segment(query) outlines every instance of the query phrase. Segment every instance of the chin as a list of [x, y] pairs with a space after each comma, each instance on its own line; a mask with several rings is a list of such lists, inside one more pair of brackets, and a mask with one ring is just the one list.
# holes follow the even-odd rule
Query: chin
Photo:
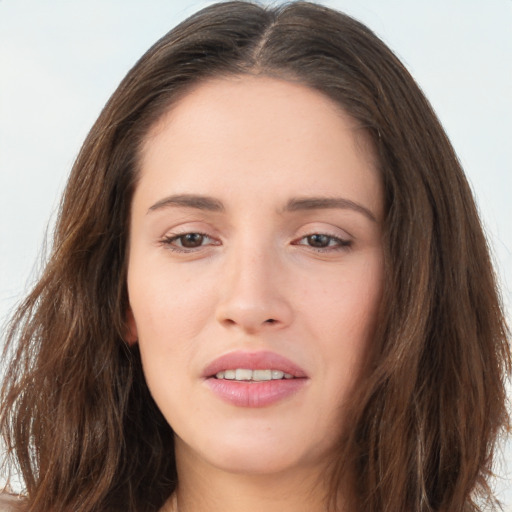
[[[305, 432], [301, 435], [295, 431], [288, 429], [273, 429], [269, 426], [256, 428], [238, 431], [232, 429], [221, 432], [212, 431], [201, 440], [196, 437], [193, 442], [180, 448], [195, 452], [196, 461], [201, 460], [209, 465], [226, 472], [242, 475], [262, 476], [283, 473], [320, 464], [327, 456], [330, 448], [323, 444], [325, 440], [320, 444], [311, 443], [311, 434]], [[178, 447], [177, 454], [181, 451]]]
[[299, 467], [304, 464], [301, 457], [297, 457], [296, 450], [273, 449], [274, 447], [265, 446], [253, 450], [243, 449], [233, 447], [218, 453], [209, 455], [211, 464], [224, 471], [235, 474], [256, 476], [259, 475], [263, 476], [283, 473], [289, 470]]

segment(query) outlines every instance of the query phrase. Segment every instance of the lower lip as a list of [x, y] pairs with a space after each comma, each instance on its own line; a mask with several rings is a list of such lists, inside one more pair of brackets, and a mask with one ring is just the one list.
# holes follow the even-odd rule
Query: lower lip
[[229, 380], [223, 379], [209, 378], [205, 381], [212, 391], [222, 400], [238, 407], [259, 408], [269, 406], [285, 399], [297, 393], [305, 384], [308, 379], [304, 378], [287, 379], [253, 382]]

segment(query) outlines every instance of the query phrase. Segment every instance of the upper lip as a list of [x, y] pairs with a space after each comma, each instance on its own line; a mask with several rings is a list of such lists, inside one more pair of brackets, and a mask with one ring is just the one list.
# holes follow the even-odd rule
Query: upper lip
[[222, 371], [229, 369], [268, 369], [279, 370], [292, 375], [297, 378], [302, 378], [307, 377], [306, 372], [295, 363], [283, 356], [270, 351], [259, 351], [255, 352], [241, 351], [234, 351], [218, 357], [206, 366], [202, 374], [203, 378], [211, 377]]

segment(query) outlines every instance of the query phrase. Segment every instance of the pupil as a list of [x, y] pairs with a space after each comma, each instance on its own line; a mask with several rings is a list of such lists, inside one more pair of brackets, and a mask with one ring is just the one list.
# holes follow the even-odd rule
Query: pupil
[[190, 233], [183, 236], [181, 242], [183, 247], [190, 248], [192, 248], [197, 247], [201, 245], [203, 241], [204, 236], [198, 233]]
[[314, 235], [308, 236], [308, 242], [311, 246], [316, 247], [326, 247], [329, 243], [329, 236], [320, 234], [316, 234]]

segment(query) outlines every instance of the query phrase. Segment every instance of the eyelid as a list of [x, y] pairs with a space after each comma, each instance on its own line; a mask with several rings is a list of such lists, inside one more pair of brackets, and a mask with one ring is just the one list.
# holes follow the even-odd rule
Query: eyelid
[[348, 241], [354, 241], [356, 237], [354, 236], [347, 230], [328, 222], [310, 222], [297, 229], [295, 239], [301, 238], [315, 234], [321, 234]]
[[219, 230], [210, 223], [202, 219], [192, 218], [180, 218], [173, 222], [167, 222], [161, 224], [154, 233], [158, 241], [167, 238], [167, 239], [176, 236], [182, 236], [191, 233], [197, 233], [212, 238], [216, 238], [220, 239], [220, 235]]

